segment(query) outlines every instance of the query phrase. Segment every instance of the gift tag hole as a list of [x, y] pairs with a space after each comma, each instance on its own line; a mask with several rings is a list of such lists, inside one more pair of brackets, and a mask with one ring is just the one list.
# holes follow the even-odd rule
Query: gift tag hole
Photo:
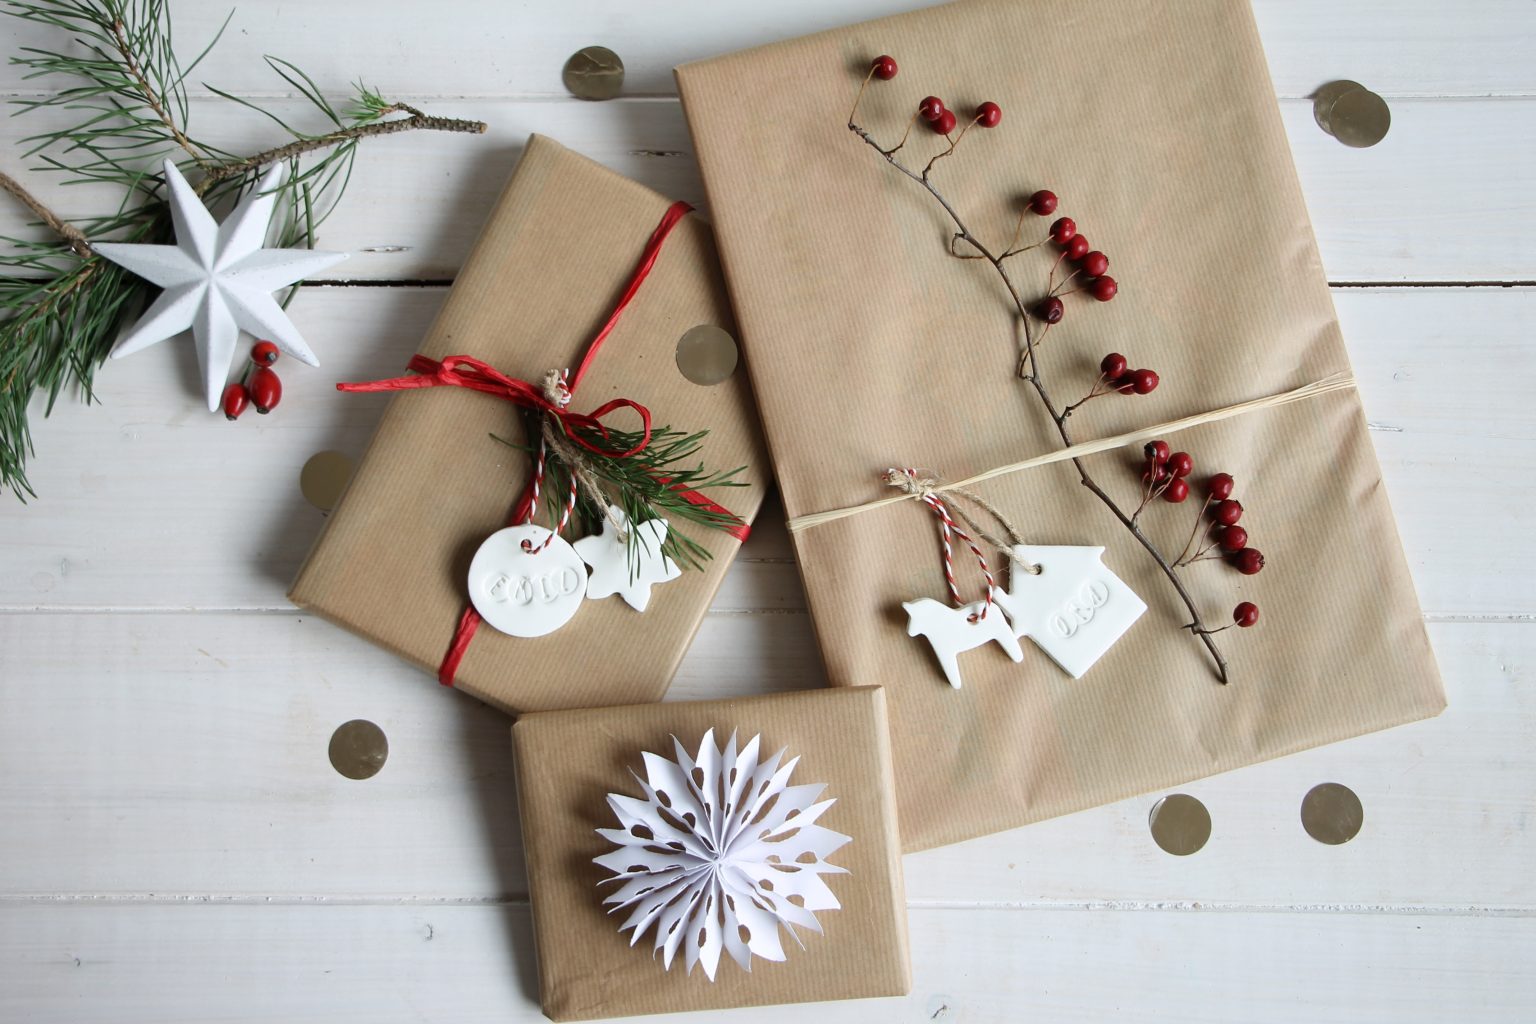
[[1353, 839], [1359, 832], [1363, 824], [1363, 807], [1357, 795], [1345, 785], [1334, 783], [1323, 783], [1310, 790], [1304, 797], [1301, 807], [1301, 818], [1304, 829], [1316, 841], [1329, 845], [1340, 845]]
[[714, 325], [702, 324], [691, 328], [683, 334], [677, 345], [676, 360], [679, 370], [685, 378], [694, 383], [705, 386], [717, 385], [730, 378], [736, 369], [739, 359], [736, 341], [726, 330]]
[[368, 779], [380, 771], [388, 757], [388, 741], [382, 730], [374, 723], [360, 719], [345, 722], [334, 731], [329, 747], [329, 759], [337, 772], [347, 778], [357, 780]]
[[1208, 841], [1211, 831], [1211, 818], [1204, 804], [1194, 797], [1184, 794], [1173, 794], [1159, 800], [1153, 807], [1149, 816], [1149, 823], [1153, 839], [1162, 850], [1176, 856], [1188, 856], [1200, 850]]

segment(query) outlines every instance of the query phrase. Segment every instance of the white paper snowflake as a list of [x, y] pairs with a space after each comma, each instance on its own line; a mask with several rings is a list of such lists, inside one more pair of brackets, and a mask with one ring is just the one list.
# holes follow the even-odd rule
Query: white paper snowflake
[[723, 750], [716, 747], [712, 728], [705, 734], [693, 759], [674, 735], [675, 761], [647, 752], [643, 754], [647, 779], [634, 775], [645, 794], [644, 800], [610, 792], [607, 798], [622, 828], [596, 830], [619, 847], [594, 861], [617, 874], [603, 883], [621, 883], [604, 901], [610, 913], [631, 910], [620, 931], [632, 929], [631, 946], [655, 925], [654, 951], [660, 951], [668, 971], [681, 946], [689, 974], [698, 962], [713, 982], [723, 948], [744, 969], [750, 971], [752, 954], [774, 962], [786, 959], [779, 935], [780, 924], [804, 947], [793, 927], [798, 925], [821, 932], [814, 911], [840, 909], [839, 902], [820, 876], [847, 871], [825, 860], [851, 838], [814, 823], [835, 801], [817, 801], [824, 784], [788, 785], [797, 757], [780, 766], [785, 750], [760, 761], [758, 735], [738, 751], [735, 732]]

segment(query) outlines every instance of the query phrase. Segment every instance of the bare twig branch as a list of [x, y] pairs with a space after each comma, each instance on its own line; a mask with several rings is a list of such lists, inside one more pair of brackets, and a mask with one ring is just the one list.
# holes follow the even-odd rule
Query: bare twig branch
[[32, 212], [43, 223], [68, 243], [71, 250], [82, 259], [92, 259], [94, 255], [83, 233], [69, 223], [61, 219], [40, 201], [30, 194], [20, 182], [0, 170], [0, 189], [12, 195]]

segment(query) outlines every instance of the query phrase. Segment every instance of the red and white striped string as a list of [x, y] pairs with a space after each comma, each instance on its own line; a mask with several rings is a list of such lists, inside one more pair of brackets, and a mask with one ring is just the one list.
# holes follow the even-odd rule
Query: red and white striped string
[[[921, 493], [921, 500], [931, 508], [938, 519], [943, 553], [943, 565], [946, 581], [955, 607], [963, 607], [965, 603], [961, 598], [954, 571], [951, 538], [951, 533], [964, 541], [976, 559], [986, 582], [983, 609], [970, 620], [975, 621], [985, 618], [993, 603], [992, 593], [995, 586], [995, 579], [985, 555], [973, 539], [953, 519], [944, 501], [932, 490]], [[888, 471], [903, 474], [916, 486], [918, 477], [914, 467]]]
[[[569, 489], [558, 525], [554, 531], [550, 533], [536, 546], [526, 539], [523, 543], [524, 550], [535, 555], [547, 547], [553, 538], [563, 532], [572, 514], [577, 498], [577, 484], [573, 470], [570, 475]], [[530, 489], [530, 498], [525, 523], [533, 523], [536, 517], [545, 471], [547, 447], [541, 431], [540, 445]], [[556, 402], [563, 409], [571, 402], [571, 391], [568, 380], [568, 371], [561, 371], [556, 387]]]

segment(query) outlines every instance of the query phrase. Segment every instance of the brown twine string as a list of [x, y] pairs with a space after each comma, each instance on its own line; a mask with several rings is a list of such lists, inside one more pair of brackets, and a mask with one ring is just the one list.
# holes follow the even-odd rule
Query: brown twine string
[[[604, 516], [618, 525], [618, 520], [612, 515], [612, 507], [601, 486], [600, 479], [584, 452], [566, 438], [562, 432], [554, 427], [552, 417], [541, 415], [542, 438], [547, 448], [564, 462], [579, 491], [596, 507], [602, 510]], [[551, 403], [563, 406], [570, 401], [570, 391], [560, 370], [549, 370], [541, 380], [544, 396]]]
[[[925, 498], [931, 496], [941, 501], [948, 497], [948, 506], [977, 536], [1005, 554], [1010, 561], [1032, 575], [1038, 575], [1041, 570], [1039, 566], [1017, 556], [1013, 546], [1026, 544], [1022, 535], [996, 506], [975, 492], [956, 486], [940, 489], [943, 482], [929, 471], [918, 471], [918, 476], [901, 469], [890, 468], [882, 475], [886, 484], [912, 497]], [[978, 523], [955, 498], [964, 499], [992, 516], [1003, 528], [1010, 540], [1006, 542], [999, 540]]]

